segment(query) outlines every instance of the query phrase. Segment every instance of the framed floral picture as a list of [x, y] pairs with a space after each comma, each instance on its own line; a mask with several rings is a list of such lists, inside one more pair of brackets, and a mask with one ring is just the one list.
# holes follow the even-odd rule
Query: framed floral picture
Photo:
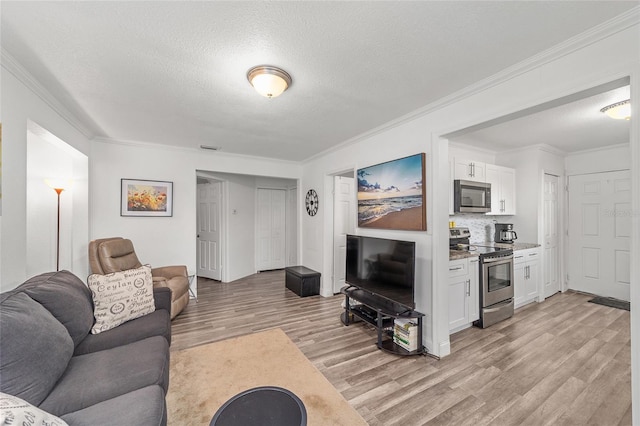
[[171, 217], [173, 210], [173, 182], [145, 180], [121, 179], [121, 216], [165, 217]]

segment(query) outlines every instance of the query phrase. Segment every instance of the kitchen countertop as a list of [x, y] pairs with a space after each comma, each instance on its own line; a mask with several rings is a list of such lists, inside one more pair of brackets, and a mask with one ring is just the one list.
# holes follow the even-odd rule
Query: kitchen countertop
[[507, 243], [488, 243], [487, 245], [496, 247], [507, 248], [512, 248], [514, 251], [523, 250], [539, 247], [542, 245], [535, 243], [520, 243], [516, 242], [511, 244]]
[[[540, 244], [534, 243], [518, 243], [518, 242], [510, 244], [506, 243], [501, 243], [487, 242], [485, 243], [477, 243], [477, 245], [487, 246], [492, 247], [511, 248], [515, 251], [524, 250], [532, 248], [540, 247]], [[473, 257], [478, 257], [479, 255], [476, 251], [458, 250], [449, 250], [449, 257], [450, 261]]]
[[464, 250], [450, 250], [449, 253], [449, 257], [450, 261], [453, 260], [458, 260], [471, 257], [478, 257], [479, 255], [477, 252]]

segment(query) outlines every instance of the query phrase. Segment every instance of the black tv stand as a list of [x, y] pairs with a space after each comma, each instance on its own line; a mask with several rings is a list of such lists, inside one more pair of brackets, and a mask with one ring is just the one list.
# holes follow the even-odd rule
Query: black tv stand
[[[352, 286], [348, 286], [341, 289], [341, 293], [345, 294], [345, 310], [341, 315], [341, 320], [346, 327], [353, 321], [353, 317], [359, 318], [375, 327], [377, 331], [377, 347], [382, 350], [399, 355], [416, 355], [425, 354], [426, 350], [422, 344], [422, 319], [425, 315], [415, 310], [409, 310], [404, 306]], [[417, 319], [418, 333], [418, 349], [414, 351], [409, 351], [393, 342], [393, 334], [394, 320], [397, 318], [412, 319]], [[350, 298], [359, 303], [351, 307]]]

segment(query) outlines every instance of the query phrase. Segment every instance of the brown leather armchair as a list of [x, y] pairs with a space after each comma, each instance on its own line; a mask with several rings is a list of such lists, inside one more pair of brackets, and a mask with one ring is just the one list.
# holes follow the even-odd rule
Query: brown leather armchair
[[[137, 257], [131, 240], [120, 237], [93, 240], [89, 245], [89, 260], [92, 273], [104, 275], [114, 272], [137, 268], [143, 266]], [[153, 287], [167, 287], [171, 289], [171, 320], [180, 313], [189, 302], [189, 282], [186, 265], [152, 268]]]

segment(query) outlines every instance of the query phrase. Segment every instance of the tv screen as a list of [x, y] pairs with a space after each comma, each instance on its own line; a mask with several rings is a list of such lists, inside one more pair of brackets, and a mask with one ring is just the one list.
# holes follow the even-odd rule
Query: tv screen
[[402, 305], [410, 309], [415, 309], [414, 294], [415, 242], [360, 236], [347, 235], [346, 264], [346, 283]]

